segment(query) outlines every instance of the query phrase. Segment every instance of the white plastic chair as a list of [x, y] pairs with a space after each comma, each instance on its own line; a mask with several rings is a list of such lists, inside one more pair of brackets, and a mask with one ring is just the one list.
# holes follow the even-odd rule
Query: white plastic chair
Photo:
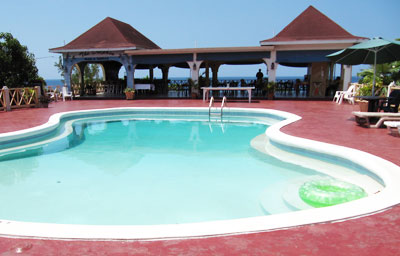
[[59, 99], [59, 94], [56, 87], [52, 88], [54, 87], [48, 86], [47, 89], [48, 90], [46, 94], [48, 94], [46, 95], [50, 98], [50, 102], [51, 101], [57, 102]]
[[337, 91], [336, 90], [335, 95], [333, 99], [333, 101], [336, 101], [334, 102], [339, 103], [339, 101], [344, 93], [346, 91]]
[[62, 88], [62, 97], [64, 102], [66, 98], [71, 98], [69, 99], [73, 100], [72, 93], [73, 92], [67, 92], [67, 88], [68, 87], [64, 86]]
[[340, 104], [343, 102], [343, 98], [344, 99], [350, 102], [348, 103], [354, 104], [355, 88], [355, 84], [351, 84], [347, 91], [336, 91], [335, 95], [333, 99], [336, 103]]
[[344, 94], [343, 97], [343, 99], [348, 101], [350, 103], [354, 105], [355, 101], [355, 97], [354, 99], [355, 93], [355, 86], [353, 83]]

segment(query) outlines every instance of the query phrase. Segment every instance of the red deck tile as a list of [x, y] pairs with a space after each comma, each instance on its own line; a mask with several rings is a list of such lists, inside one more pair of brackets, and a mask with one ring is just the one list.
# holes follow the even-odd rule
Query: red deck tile
[[[375, 255], [400, 255], [400, 205], [382, 212], [367, 216], [335, 223], [314, 224], [282, 230], [221, 237], [158, 241], [71, 241], [59, 240], [0, 237], [0, 255], [12, 255], [17, 254], [17, 248], [22, 248], [22, 255]], [[268, 108], [286, 111], [302, 116], [301, 120], [283, 128], [282, 132], [301, 137], [354, 148], [377, 155], [400, 166], [400, 138], [389, 135], [386, 129], [368, 129], [357, 126], [354, 121], [351, 112], [359, 107], [346, 104], [338, 105], [332, 102], [318, 101], [260, 101], [255, 103], [237, 102], [229, 102], [229, 107]], [[26, 109], [0, 113], [0, 133], [24, 129], [45, 123], [52, 114], [59, 112], [75, 110], [130, 106], [167, 107], [205, 107], [209, 105], [199, 100], [136, 100], [132, 101], [118, 100], [106, 100], [102, 101], [93, 100], [89, 101], [79, 101], [51, 103], [49, 109]]]

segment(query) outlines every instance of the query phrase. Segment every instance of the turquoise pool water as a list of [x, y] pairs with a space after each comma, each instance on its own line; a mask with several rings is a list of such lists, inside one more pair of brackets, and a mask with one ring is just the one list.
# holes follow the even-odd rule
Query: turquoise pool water
[[[253, 138], [265, 132], [268, 126], [263, 124], [249, 123], [170, 120], [128, 120], [125, 116], [122, 121], [115, 117], [92, 117], [72, 122], [73, 131], [68, 136], [55, 141], [21, 150], [13, 154], [3, 154], [0, 159], [0, 219], [35, 222], [101, 225], [145, 225], [185, 223], [233, 219], [267, 215], [270, 214], [260, 205], [260, 195], [267, 189], [299, 178], [317, 174], [315, 171], [281, 161], [268, 155], [262, 154], [252, 148], [249, 143]], [[42, 139], [48, 139], [67, 130], [67, 128], [61, 128], [47, 135]], [[269, 196], [280, 196], [278, 192]], [[63, 122], [64, 127], [69, 119]], [[14, 142], [14, 146], [22, 142]]]

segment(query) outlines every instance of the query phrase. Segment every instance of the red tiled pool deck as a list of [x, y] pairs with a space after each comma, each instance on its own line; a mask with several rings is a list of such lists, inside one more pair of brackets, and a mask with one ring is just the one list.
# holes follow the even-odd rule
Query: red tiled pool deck
[[[301, 226], [288, 229], [255, 233], [215, 237], [174, 240], [144, 241], [91, 241], [20, 238], [0, 237], [0, 255], [16, 255], [20, 247], [23, 251], [18, 255], [368, 255], [379, 256], [400, 255], [400, 205], [381, 212], [371, 215], [334, 223], [324, 223]], [[359, 107], [346, 104], [338, 105], [332, 102], [322, 101], [255, 101], [254, 103], [238, 102], [230, 102], [228, 107], [263, 108], [268, 108], [286, 111], [302, 116], [301, 120], [283, 128], [282, 131], [288, 134], [354, 148], [377, 155], [400, 166], [400, 137], [390, 136], [386, 129], [368, 129], [357, 126], [354, 121], [351, 112]], [[132, 101], [118, 100], [92, 100], [88, 101], [74, 101], [51, 103], [48, 109], [24, 109], [0, 113], [0, 133], [24, 129], [45, 123], [52, 114], [59, 112], [74, 110], [134, 106], [147, 107], [205, 107], [209, 105], [199, 100], [136, 100]]]

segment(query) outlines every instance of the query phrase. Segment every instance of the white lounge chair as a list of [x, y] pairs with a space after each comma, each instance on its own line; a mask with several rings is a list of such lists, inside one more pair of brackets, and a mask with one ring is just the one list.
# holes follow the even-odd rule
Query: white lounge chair
[[[355, 111], [351, 113], [355, 116], [356, 121], [359, 125], [363, 125], [369, 128], [377, 128], [381, 127], [384, 122], [387, 121], [400, 121], [400, 113], [396, 113], [378, 112], [363, 112]], [[373, 121], [377, 120], [375, 124], [371, 123], [371, 119]]]
[[333, 99], [336, 103], [340, 104], [343, 102], [343, 98], [344, 99], [350, 102], [348, 103], [354, 104], [355, 88], [355, 84], [351, 84], [347, 91], [336, 91], [335, 95]]
[[73, 100], [72, 93], [73, 92], [67, 92], [67, 88], [68, 87], [64, 86], [62, 88], [62, 97], [64, 102], [66, 98], [71, 98], [69, 99]]
[[400, 135], [400, 121], [385, 121], [384, 124], [392, 135]]

